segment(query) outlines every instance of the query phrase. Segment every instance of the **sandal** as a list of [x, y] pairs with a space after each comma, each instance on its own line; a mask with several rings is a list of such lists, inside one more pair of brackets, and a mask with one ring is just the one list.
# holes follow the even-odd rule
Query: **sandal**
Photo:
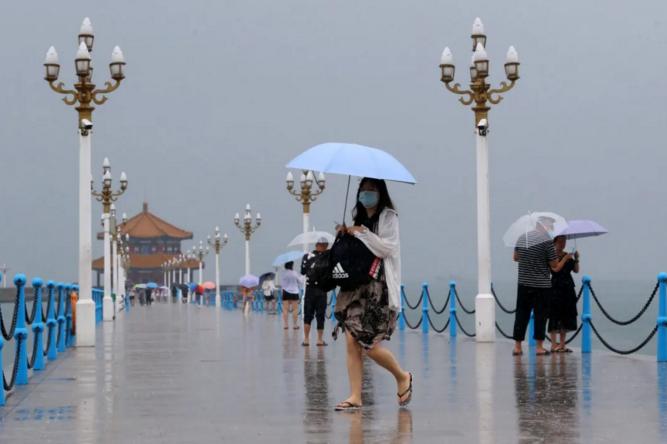
[[523, 353], [524, 352], [520, 351], [513, 350], [512, 352], [512, 356], [521, 356]]
[[317, 343], [316, 345], [319, 347], [324, 346], [328, 346], [328, 343], [327, 343], [323, 341], [322, 343]]
[[360, 410], [362, 406], [358, 404], [354, 404], [348, 401], [343, 401], [335, 406], [334, 410], [337, 411], [355, 411]]
[[302, 342], [301, 346], [302, 345], [304, 347], [308, 347], [309, 345], [310, 344], [306, 342]]
[[[397, 393], [397, 395], [399, 399], [399, 406], [403, 407], [408, 405], [410, 402], [412, 397], [413, 387], [413, 377], [412, 373], [409, 373], [410, 378], [409, 387], [402, 393]], [[400, 399], [407, 395], [407, 399], [406, 397], [402, 402]]]
[[567, 348], [562, 348], [560, 349], [560, 353], [573, 353], [573, 349], [572, 351], [571, 349], [566, 347]]
[[295, 330], [297, 330], [301, 327], [299, 325], [295, 325], [293, 328]]
[[536, 356], [548, 356], [552, 353], [547, 350], [543, 350], [542, 352], [536, 352]]

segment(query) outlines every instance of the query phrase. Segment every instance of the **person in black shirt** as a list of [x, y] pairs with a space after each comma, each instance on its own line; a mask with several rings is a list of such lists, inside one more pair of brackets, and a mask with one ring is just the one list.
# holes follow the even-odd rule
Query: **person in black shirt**
[[[304, 316], [303, 320], [304, 326], [304, 337], [303, 346], [308, 346], [312, 320], [315, 318], [317, 322], [317, 346], [325, 346], [328, 344], [323, 340], [327, 303], [327, 293], [323, 289], [319, 288], [318, 282], [312, 282], [308, 279], [306, 285], [304, 300]], [[301, 267], [301, 274], [308, 276], [308, 271], [317, 257], [322, 253], [328, 249], [328, 242], [326, 238], [320, 238], [315, 246], [315, 250], [303, 256]]]
[[517, 356], [522, 354], [522, 346], [532, 310], [534, 314], [534, 338], [537, 344], [536, 355], [547, 355], [551, 353], [542, 346], [545, 338], [545, 330], [552, 290], [551, 273], [560, 271], [569, 258], [558, 260], [550, 233], [554, 228], [554, 219], [547, 217], [540, 217], [537, 223], [535, 229], [521, 236], [517, 241], [513, 256], [514, 261], [518, 263], [518, 284], [516, 310], [513, 334], [515, 342], [513, 355]]
[[[552, 344], [551, 352], [571, 352], [571, 349], [567, 348], [566, 343], [566, 332], [577, 330], [577, 299], [574, 281], [571, 272], [579, 273], [579, 256], [578, 251], [573, 254], [566, 254], [564, 250], [566, 245], [566, 236], [557, 236], [554, 240], [554, 244], [557, 256], [560, 260], [568, 258], [561, 270], [557, 272], [552, 272], [552, 285], [553, 289], [549, 312], [549, 319], [548, 330]], [[560, 337], [560, 343], [557, 339], [558, 334]]]

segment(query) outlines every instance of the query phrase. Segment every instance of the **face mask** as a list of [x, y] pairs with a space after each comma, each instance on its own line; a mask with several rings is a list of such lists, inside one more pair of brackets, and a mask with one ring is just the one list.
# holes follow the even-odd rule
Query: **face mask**
[[379, 199], [379, 193], [375, 191], [360, 191], [358, 201], [366, 208], [372, 208], [378, 205]]

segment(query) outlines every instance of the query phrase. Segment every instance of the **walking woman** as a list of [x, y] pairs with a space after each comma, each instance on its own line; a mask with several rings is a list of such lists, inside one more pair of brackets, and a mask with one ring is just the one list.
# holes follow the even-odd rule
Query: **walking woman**
[[[561, 353], [572, 353], [571, 349], [567, 348], [566, 343], [566, 332], [577, 330], [577, 299], [574, 281], [571, 274], [579, 272], [579, 255], [576, 251], [574, 255], [565, 253], [566, 240], [566, 236], [556, 236], [554, 240], [554, 245], [559, 261], [565, 260], [565, 262], [559, 271], [552, 271], [552, 294], [550, 306], [548, 330], [552, 344], [551, 351]], [[557, 341], [557, 335], [559, 335], [560, 342]]]
[[284, 265], [285, 270], [281, 275], [281, 281], [283, 305], [283, 319], [284, 329], [289, 329], [289, 324], [288, 319], [290, 310], [292, 311], [293, 323], [293, 329], [299, 329], [298, 318], [298, 308], [300, 297], [300, 289], [303, 288], [304, 282], [304, 278], [293, 270], [293, 262], [289, 262]]
[[[389, 371], [395, 377], [397, 388], [397, 401], [400, 406], [405, 406], [410, 402], [412, 395], [412, 374], [403, 370], [391, 351], [381, 345], [382, 340], [389, 340], [395, 328], [397, 316], [400, 306], [400, 288], [401, 280], [399, 226], [398, 215], [395, 210], [384, 181], [370, 178], [363, 178], [360, 183], [353, 215], [354, 227], [338, 227], [339, 235], [346, 233], [355, 237], [376, 257], [370, 270], [366, 271], [367, 282], [352, 288], [341, 288], [335, 307], [335, 314], [338, 324], [333, 334], [336, 340], [339, 327], [345, 334], [347, 349], [347, 364], [350, 389], [350, 395], [334, 408], [340, 411], [359, 410], [362, 405], [362, 374], [364, 354]], [[349, 274], [351, 267], [346, 272], [339, 262], [334, 269], [334, 273]], [[351, 263], [357, 258], [351, 257]]]

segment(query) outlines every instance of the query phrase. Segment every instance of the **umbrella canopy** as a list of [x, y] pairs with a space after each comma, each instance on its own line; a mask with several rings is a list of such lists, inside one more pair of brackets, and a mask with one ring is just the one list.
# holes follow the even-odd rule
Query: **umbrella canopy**
[[160, 286], [159, 288], [163, 290], [165, 290], [169, 291], [169, 288], [165, 286]]
[[609, 231], [596, 222], [591, 220], [569, 220], [565, 228], [559, 231], [556, 231], [556, 235], [564, 235], [568, 239], [578, 239], [588, 237], [593, 237], [602, 235], [607, 233]]
[[188, 286], [190, 290], [191, 291], [195, 291], [195, 290], [197, 286], [197, 284], [192, 282], [193, 283], [189, 283]]
[[132, 288], [137, 289], [143, 289], [147, 288], [146, 284], [137, 284]]
[[150, 289], [154, 289], [158, 288], [158, 285], [154, 282], [149, 282], [146, 284], [146, 288]]
[[256, 287], [259, 285], [259, 281], [258, 277], [251, 274], [248, 274], [240, 278], [239, 284], [243, 287], [251, 289]]
[[327, 243], [332, 246], [334, 240], [334, 236], [327, 232], [321, 231], [311, 231], [309, 232], [303, 233], [296, 236], [288, 245], [289, 247], [309, 245], [315, 244], [322, 240], [326, 239]]
[[277, 267], [285, 264], [286, 263], [294, 261], [300, 259], [304, 256], [304, 251], [290, 251], [277, 256], [274, 260], [272, 265]]
[[382, 150], [361, 145], [345, 143], [324, 143], [313, 147], [302, 153], [287, 164], [288, 168], [311, 170], [344, 175], [388, 180], [413, 184], [417, 183], [414, 176], [397, 160], [393, 156]]
[[202, 285], [204, 289], [209, 290], [214, 290], [216, 287], [215, 283], [211, 281], [207, 281], [202, 284]]
[[554, 235], [567, 227], [567, 222], [563, 217], [555, 213], [549, 212], [533, 212], [521, 217], [512, 224], [503, 236], [503, 241], [506, 246], [512, 247], [529, 248], [537, 244], [553, 239]]
[[268, 280], [275, 280], [275, 278], [276, 274], [273, 272], [268, 272], [261, 275], [260, 274], [259, 280], [260, 284]]

